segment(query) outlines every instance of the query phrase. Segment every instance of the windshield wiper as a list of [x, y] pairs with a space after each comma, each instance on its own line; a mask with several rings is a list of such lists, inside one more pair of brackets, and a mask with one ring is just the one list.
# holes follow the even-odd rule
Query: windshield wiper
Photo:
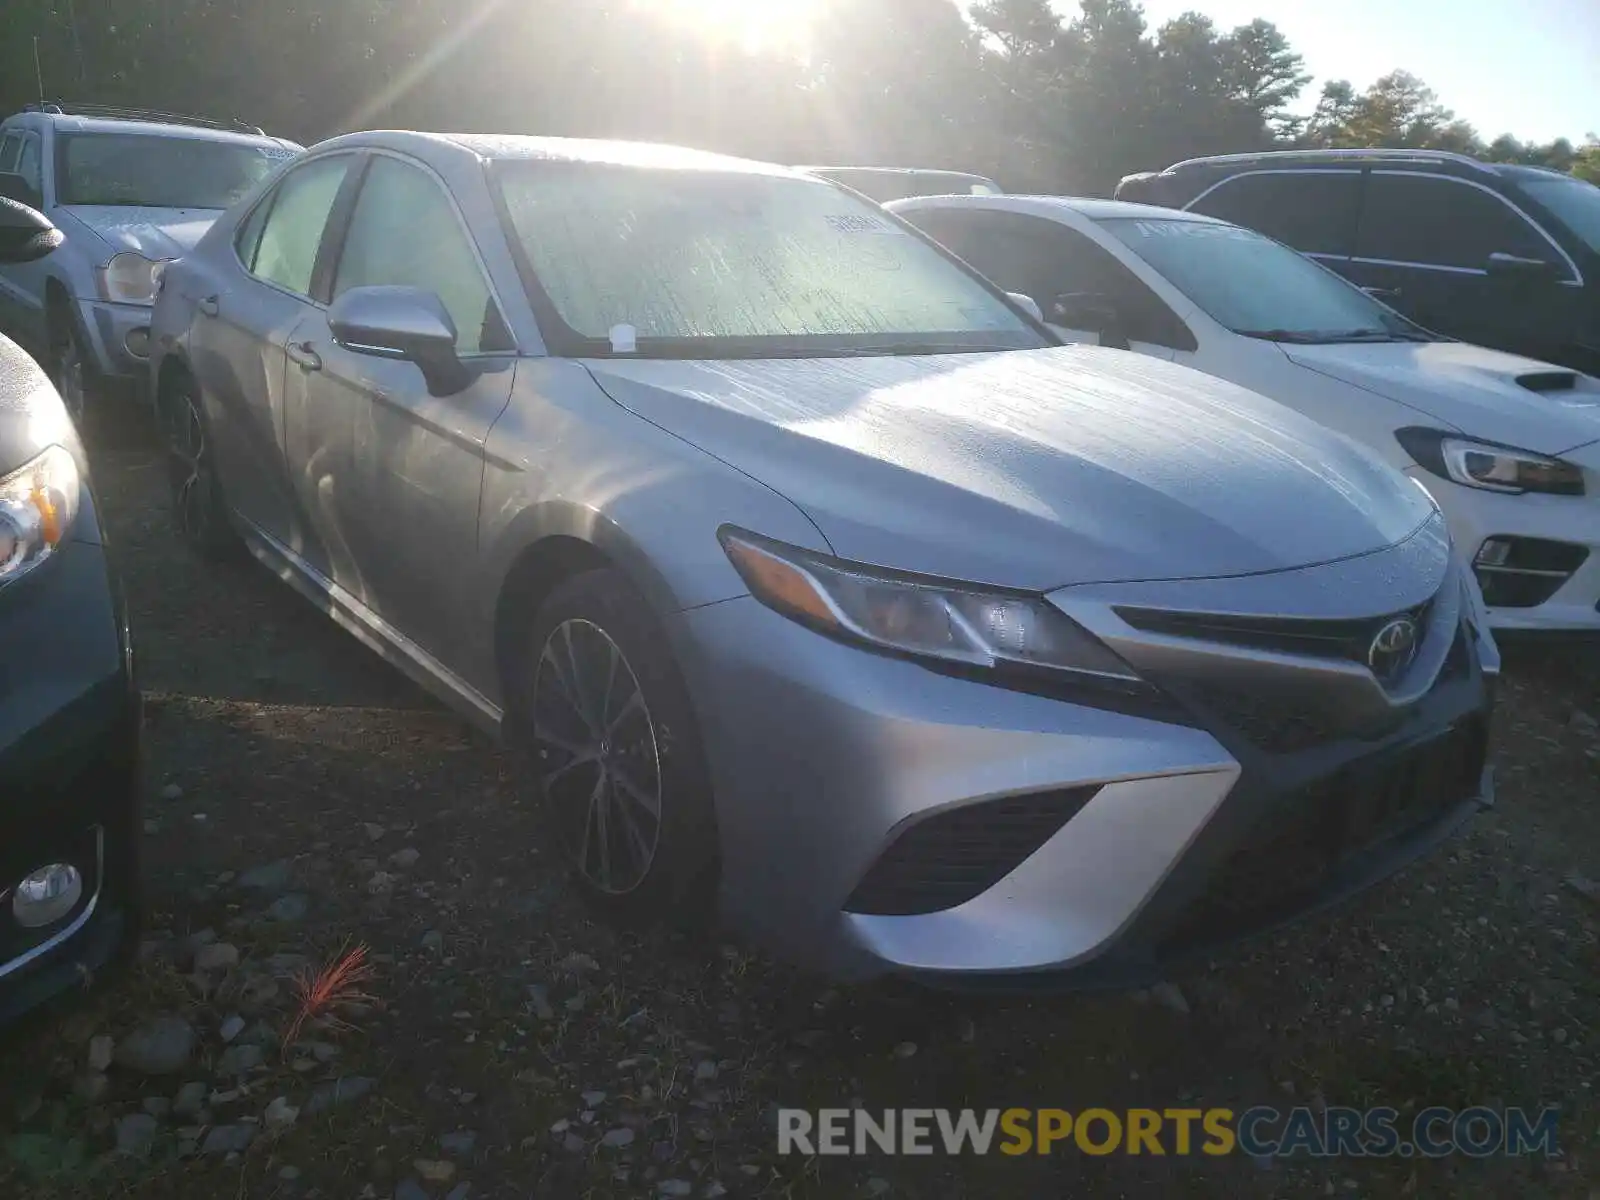
[[1399, 340], [1399, 335], [1384, 329], [1363, 328], [1350, 330], [1314, 331], [1281, 329], [1249, 330], [1235, 331], [1243, 336], [1264, 340], [1293, 344], [1329, 344]]

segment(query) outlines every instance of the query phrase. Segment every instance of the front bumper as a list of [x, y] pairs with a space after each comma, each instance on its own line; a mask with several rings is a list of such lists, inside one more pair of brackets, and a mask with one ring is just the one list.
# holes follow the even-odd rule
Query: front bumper
[[130, 399], [142, 399], [149, 391], [152, 307], [92, 300], [77, 303], [79, 326], [89, 363], [103, 384], [109, 384], [127, 393]]
[[[1525, 574], [1513, 568], [1480, 569], [1490, 626], [1497, 633], [1600, 634], [1600, 512], [1594, 497], [1576, 497], [1504, 494], [1463, 487], [1414, 468], [1408, 472], [1425, 486], [1445, 513], [1456, 545], [1471, 562], [1488, 538], [1532, 539], [1573, 547], [1572, 555], [1583, 560], [1569, 576]], [[1497, 606], [1494, 602], [1496, 582], [1537, 585], [1546, 580], [1555, 588], [1545, 601], [1529, 606]]]
[[[1380, 736], [1342, 737], [1291, 752], [1260, 751], [1201, 711], [1124, 712], [989, 686], [829, 642], [744, 597], [678, 615], [672, 630], [702, 725], [717, 798], [723, 915], [730, 924], [789, 959], [848, 979], [895, 973], [950, 987], [1137, 986], [1187, 956], [1317, 909], [1380, 879], [1427, 851], [1491, 798], [1484, 763], [1491, 690], [1470, 640], [1437, 685]], [[1347, 818], [1366, 801], [1364, 780], [1391, 756], [1406, 756], [1447, 733], [1459, 740], [1428, 761], [1461, 759], [1451, 779], [1412, 790], [1385, 818], [1354, 829], [1349, 843], [1324, 843], [1330, 817]], [[1318, 860], [1271, 890], [1249, 880], [1252, 860], [1274, 861], [1286, 829]], [[930, 893], [983, 889], [951, 906], [923, 912], [903, 888]], [[999, 854], [1001, 871], [976, 860]]]
[[[88, 981], [128, 945], [138, 926], [138, 849], [142, 828], [140, 812], [140, 707], [125, 616], [99, 545], [72, 541], [36, 574], [0, 591], [0, 640], [6, 646], [0, 691], [0, 1024]], [[74, 910], [40, 931], [25, 929], [13, 919], [11, 903], [16, 883], [35, 869], [52, 862], [71, 862], [83, 876], [83, 892]]]

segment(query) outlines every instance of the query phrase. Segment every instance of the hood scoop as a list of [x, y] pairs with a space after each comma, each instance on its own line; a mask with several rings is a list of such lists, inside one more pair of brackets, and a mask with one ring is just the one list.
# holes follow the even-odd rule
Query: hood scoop
[[1515, 381], [1524, 389], [1538, 393], [1573, 391], [1576, 387], [1578, 377], [1575, 372], [1563, 371], [1531, 372], [1517, 376]]

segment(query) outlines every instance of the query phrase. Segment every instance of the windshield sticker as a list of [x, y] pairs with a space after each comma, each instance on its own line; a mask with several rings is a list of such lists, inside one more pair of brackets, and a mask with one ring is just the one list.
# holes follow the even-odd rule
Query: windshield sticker
[[612, 353], [629, 354], [636, 352], [637, 346], [637, 330], [632, 324], [617, 324], [610, 329], [609, 336]]
[[836, 232], [850, 234], [895, 234], [904, 232], [883, 219], [865, 214], [832, 214], [823, 216], [828, 226]]

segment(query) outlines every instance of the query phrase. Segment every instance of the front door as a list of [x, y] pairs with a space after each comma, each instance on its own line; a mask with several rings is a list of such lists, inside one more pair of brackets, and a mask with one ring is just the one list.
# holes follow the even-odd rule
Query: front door
[[[1546, 359], [1575, 339], [1578, 314], [1575, 268], [1562, 250], [1528, 217], [1487, 186], [1448, 176], [1386, 169], [1369, 173], [1355, 249], [1347, 270], [1348, 277], [1423, 326], [1448, 337]], [[1503, 269], [1491, 259], [1496, 255], [1549, 263], [1547, 273]]]
[[457, 352], [473, 370], [473, 382], [454, 396], [431, 396], [420, 369], [412, 363], [351, 351], [333, 340], [325, 310], [316, 311], [296, 330], [289, 348], [291, 367], [304, 381], [304, 400], [289, 411], [288, 454], [315, 500], [312, 511], [333, 554], [333, 581], [401, 635], [448, 665], [457, 661], [466, 636], [460, 621], [462, 596], [475, 556], [485, 440], [509, 400], [515, 364], [510, 338], [473, 242], [443, 182], [420, 164], [378, 153], [372, 157], [331, 272], [330, 300], [353, 287], [394, 285], [424, 288], [438, 296], [458, 329]]

